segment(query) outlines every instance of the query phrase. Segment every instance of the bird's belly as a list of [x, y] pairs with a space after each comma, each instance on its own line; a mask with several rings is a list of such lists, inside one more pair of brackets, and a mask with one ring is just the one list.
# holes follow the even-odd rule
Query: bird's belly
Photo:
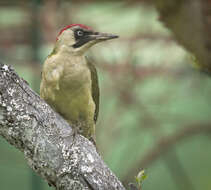
[[89, 120], [93, 120], [94, 117], [95, 105], [91, 95], [91, 85], [87, 84], [82, 86], [78, 86], [76, 87], [78, 88], [73, 90], [74, 86], [69, 86], [69, 89], [62, 89], [58, 90], [55, 94], [55, 102], [54, 100], [55, 105], [54, 106], [57, 111], [71, 124], [78, 124], [78, 122], [84, 122], [85, 124], [89, 122]]

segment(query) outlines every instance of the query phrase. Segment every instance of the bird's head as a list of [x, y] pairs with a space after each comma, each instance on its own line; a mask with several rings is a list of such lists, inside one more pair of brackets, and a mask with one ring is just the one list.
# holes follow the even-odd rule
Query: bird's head
[[118, 38], [118, 36], [116, 35], [104, 33], [97, 32], [92, 30], [91, 28], [81, 24], [72, 24], [67, 26], [61, 30], [57, 37], [57, 41], [56, 43], [58, 48], [66, 48], [70, 53], [77, 54], [83, 54], [92, 46], [97, 43], [108, 40], [116, 38]]

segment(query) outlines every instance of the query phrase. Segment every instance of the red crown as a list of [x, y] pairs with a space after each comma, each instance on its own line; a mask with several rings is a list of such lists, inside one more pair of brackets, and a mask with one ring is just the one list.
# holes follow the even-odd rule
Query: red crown
[[90, 30], [91, 28], [82, 24], [73, 24], [69, 25], [63, 28], [59, 33], [56, 39], [57, 41], [58, 39], [58, 38], [63, 32], [64, 31], [75, 26], [78, 26], [82, 28]]

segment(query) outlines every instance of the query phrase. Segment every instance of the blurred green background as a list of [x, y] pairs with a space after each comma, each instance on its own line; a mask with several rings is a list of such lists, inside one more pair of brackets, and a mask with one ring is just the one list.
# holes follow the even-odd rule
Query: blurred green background
[[[211, 78], [199, 72], [193, 67], [191, 55], [175, 42], [172, 34], [160, 23], [158, 14], [154, 8], [143, 1], [117, 1], [89, 0], [85, 1], [43, 0], [1, 0], [0, 5], [0, 60], [7, 64], [13, 65], [20, 76], [27, 80], [32, 88], [39, 93], [39, 87], [42, 64], [47, 56], [52, 50], [57, 34], [61, 28], [68, 24], [75, 23], [81, 23], [89, 26], [96, 30], [120, 35], [119, 39], [97, 45], [88, 54], [96, 61], [100, 83], [101, 94], [100, 113], [97, 128], [97, 143], [104, 160], [126, 187], [129, 182], [134, 182], [134, 177], [140, 169], [144, 168], [148, 176], [143, 185], [143, 190], [161, 190], [165, 189], [178, 190], [211, 190], [211, 152], [210, 148], [211, 144], [210, 138], [211, 130]], [[15, 189], [28, 190], [46, 190], [51, 189], [44, 180], [37, 176], [27, 165], [22, 153], [7, 143], [4, 139], [0, 137], [0, 190], [11, 190]]]

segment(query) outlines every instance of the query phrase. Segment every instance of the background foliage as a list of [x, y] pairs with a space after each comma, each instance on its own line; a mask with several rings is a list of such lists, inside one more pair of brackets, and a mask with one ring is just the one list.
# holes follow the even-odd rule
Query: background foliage
[[[75, 23], [83, 23], [99, 31], [112, 33], [120, 35], [119, 39], [94, 46], [89, 54], [96, 63], [100, 80], [101, 96], [100, 115], [97, 126], [97, 143], [105, 161], [114, 172], [122, 181], [126, 185], [130, 182], [134, 181], [134, 177], [142, 167], [146, 170], [148, 177], [144, 182], [143, 189], [148, 190], [156, 189], [187, 190], [193, 190], [200, 189], [207, 190], [211, 189], [210, 175], [211, 167], [210, 134], [211, 130], [210, 107], [211, 82], [208, 76], [199, 72], [194, 69], [192, 56], [176, 43], [171, 33], [159, 21], [156, 9], [140, 1], [64, 1], [54, 0], [10, 1], [2, 0], [0, 4], [0, 60], [15, 67], [17, 72], [26, 80], [35, 91], [39, 92], [42, 64], [46, 57], [51, 51], [57, 34], [61, 28], [68, 24]], [[0, 188], [7, 190], [18, 189], [27, 190], [31, 189], [42, 190], [51, 189], [47, 184], [34, 174], [32, 170], [28, 167], [21, 153], [0, 138]]]

